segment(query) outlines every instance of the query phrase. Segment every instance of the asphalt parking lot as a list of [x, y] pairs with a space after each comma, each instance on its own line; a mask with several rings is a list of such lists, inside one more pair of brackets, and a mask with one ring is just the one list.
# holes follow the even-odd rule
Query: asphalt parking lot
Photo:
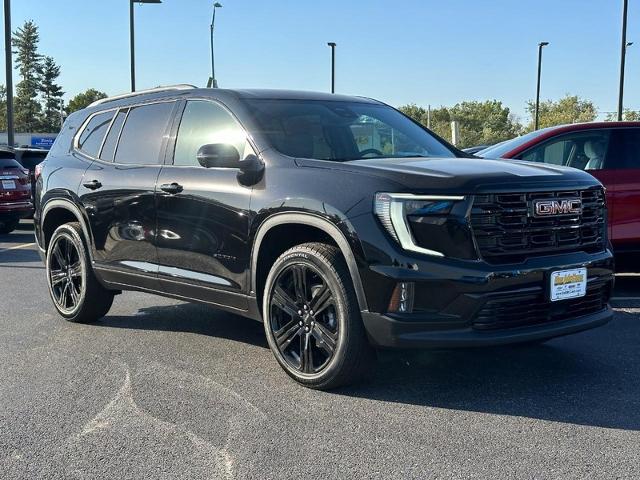
[[475, 350], [382, 352], [377, 372], [369, 383], [328, 393], [307, 390], [291, 382], [271, 357], [260, 324], [203, 307], [134, 292], [118, 296], [109, 315], [94, 326], [65, 323], [54, 311], [47, 294], [43, 267], [33, 245], [31, 225], [23, 223], [21, 229], [0, 239], [0, 478], [389, 478], [640, 478], [640, 275], [621, 276], [617, 283], [615, 320], [603, 328], [533, 346]]

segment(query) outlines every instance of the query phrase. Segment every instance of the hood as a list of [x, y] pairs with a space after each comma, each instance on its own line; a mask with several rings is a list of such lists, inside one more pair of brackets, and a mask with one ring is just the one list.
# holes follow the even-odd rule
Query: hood
[[482, 192], [511, 191], [529, 191], [588, 188], [600, 184], [595, 178], [583, 171], [573, 168], [516, 160], [494, 160], [478, 158], [385, 158], [383, 159], [366, 159], [346, 162], [308, 161], [300, 161], [301, 165], [330, 168], [364, 174], [384, 177], [400, 184], [409, 190], [435, 192], [450, 192], [470, 194]]

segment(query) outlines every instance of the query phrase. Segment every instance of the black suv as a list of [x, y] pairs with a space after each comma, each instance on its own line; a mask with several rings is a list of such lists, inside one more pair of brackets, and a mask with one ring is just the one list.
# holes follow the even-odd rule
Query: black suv
[[44, 259], [51, 297], [59, 313], [70, 321], [91, 322], [105, 315], [120, 290], [140, 290], [184, 300], [201, 302], [263, 322], [270, 347], [283, 369], [298, 382], [314, 388], [331, 388], [360, 378], [375, 361], [375, 347], [461, 347], [539, 341], [605, 324], [613, 316], [608, 303], [613, 281], [613, 262], [606, 234], [606, 206], [601, 184], [585, 172], [557, 166], [470, 158], [394, 109], [373, 99], [326, 94], [285, 91], [203, 89], [178, 85], [101, 100], [69, 117], [42, 167], [36, 186], [36, 238]]

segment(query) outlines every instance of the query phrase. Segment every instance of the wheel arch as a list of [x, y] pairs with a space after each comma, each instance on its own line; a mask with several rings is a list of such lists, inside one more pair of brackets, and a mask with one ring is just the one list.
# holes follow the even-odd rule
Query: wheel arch
[[[89, 243], [91, 238], [89, 228], [80, 208], [69, 199], [50, 199], [43, 207], [40, 222], [42, 237], [42, 243], [41, 247], [46, 251], [52, 235], [56, 228], [62, 224], [71, 221], [77, 221], [81, 226], [85, 241]], [[87, 248], [92, 262], [91, 253], [91, 248]]]
[[[341, 252], [346, 262], [354, 287], [360, 310], [364, 312], [368, 309], [363, 285], [354, 253], [344, 233], [334, 224], [328, 220], [317, 215], [306, 213], [287, 212], [275, 214], [263, 221], [256, 233], [251, 254], [251, 290], [257, 298], [261, 298], [261, 292], [258, 292], [258, 260], [260, 256], [262, 244], [269, 232], [276, 227], [286, 224], [290, 225], [311, 227], [321, 232], [334, 242]], [[261, 310], [261, 305], [257, 307]]]

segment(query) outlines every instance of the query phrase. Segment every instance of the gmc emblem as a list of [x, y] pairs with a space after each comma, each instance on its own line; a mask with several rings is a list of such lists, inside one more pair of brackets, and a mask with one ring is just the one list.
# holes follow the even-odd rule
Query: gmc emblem
[[575, 198], [570, 199], [554, 200], [538, 200], [533, 202], [534, 212], [534, 216], [539, 217], [558, 215], [580, 215], [582, 212], [582, 203], [581, 199]]

